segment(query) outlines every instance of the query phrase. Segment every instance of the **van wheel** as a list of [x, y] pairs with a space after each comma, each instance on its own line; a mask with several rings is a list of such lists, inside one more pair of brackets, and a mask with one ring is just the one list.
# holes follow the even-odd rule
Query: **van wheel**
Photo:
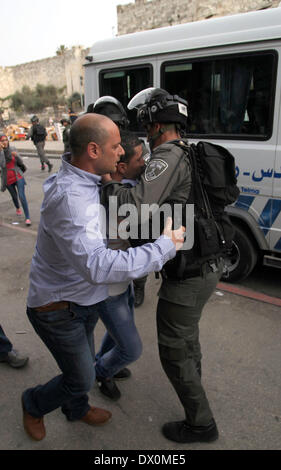
[[229, 272], [229, 276], [223, 274], [221, 280], [225, 282], [235, 282], [240, 281], [244, 279], [249, 276], [256, 264], [257, 260], [257, 252], [250, 237], [244, 230], [237, 226], [235, 226], [235, 235], [232, 243], [232, 247], [230, 252], [226, 258], [226, 263], [228, 267]]

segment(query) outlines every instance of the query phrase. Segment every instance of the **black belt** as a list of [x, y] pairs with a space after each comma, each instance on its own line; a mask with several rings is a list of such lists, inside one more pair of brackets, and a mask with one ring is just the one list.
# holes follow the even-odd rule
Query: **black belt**
[[206, 261], [201, 265], [189, 268], [184, 272], [182, 277], [180, 278], [175, 275], [176, 276], [171, 276], [170, 272], [168, 275], [165, 271], [165, 267], [162, 271], [164, 280], [165, 279], [178, 280], [183, 280], [194, 277], [202, 276], [205, 268], [206, 272], [207, 273], [214, 272], [218, 271], [218, 266], [220, 259], [221, 258], [216, 258], [218, 259], [213, 259]]

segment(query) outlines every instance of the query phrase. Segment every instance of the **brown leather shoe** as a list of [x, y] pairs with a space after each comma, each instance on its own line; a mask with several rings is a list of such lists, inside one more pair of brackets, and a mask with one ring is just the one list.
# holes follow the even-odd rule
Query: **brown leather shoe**
[[29, 414], [26, 410], [24, 406], [23, 400], [22, 398], [23, 420], [23, 425], [26, 432], [31, 438], [37, 441], [41, 440], [45, 437], [46, 433], [45, 426], [44, 427], [43, 417], [41, 418], [36, 418]]
[[112, 416], [111, 412], [108, 411], [100, 408], [95, 407], [91, 407], [89, 411], [87, 413], [81, 420], [87, 424], [92, 425], [102, 425], [108, 422]]

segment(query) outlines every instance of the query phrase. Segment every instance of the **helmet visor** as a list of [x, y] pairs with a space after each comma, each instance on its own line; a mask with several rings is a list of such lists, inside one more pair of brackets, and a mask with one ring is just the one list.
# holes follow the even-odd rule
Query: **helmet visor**
[[111, 96], [102, 96], [95, 101], [94, 106], [95, 108], [98, 105], [102, 104], [111, 103], [115, 105], [116, 105], [119, 109], [121, 104], [115, 97]]
[[128, 109], [131, 110], [135, 108], [138, 108], [146, 103], [150, 101], [150, 98], [152, 94], [155, 90], [157, 88], [153, 87], [149, 87], [149, 88], [143, 90], [136, 94], [130, 101], [127, 106]]

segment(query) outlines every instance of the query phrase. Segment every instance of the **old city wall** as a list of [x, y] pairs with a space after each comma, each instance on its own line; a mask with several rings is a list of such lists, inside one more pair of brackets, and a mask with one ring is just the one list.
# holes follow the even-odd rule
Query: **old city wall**
[[126, 34], [134, 32], [172, 25], [214, 17], [246, 12], [265, 8], [276, 7], [280, 4], [280, 0], [180, 0], [135, 0], [135, 3], [131, 3], [117, 6], [118, 22], [118, 35]]
[[59, 88], [66, 86], [65, 94], [68, 96], [75, 92], [80, 92], [81, 89], [80, 78], [83, 74], [83, 65], [85, 58], [90, 49], [83, 49], [82, 47], [76, 46], [67, 51], [62, 55], [58, 55], [53, 57], [9, 67], [0, 67], [0, 98], [4, 98], [12, 94], [17, 90], [21, 90], [23, 86], [35, 87], [37, 83], [45, 85], [53, 85]]

